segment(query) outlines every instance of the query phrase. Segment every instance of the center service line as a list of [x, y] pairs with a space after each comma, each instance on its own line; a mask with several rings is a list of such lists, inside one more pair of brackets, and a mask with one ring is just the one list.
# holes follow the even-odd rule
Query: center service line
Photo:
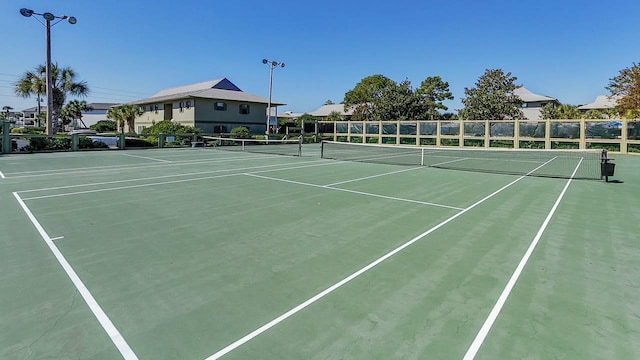
[[483, 325], [465, 354], [463, 360], [470, 360], [474, 359], [506, 301], [534, 250], [566, 192], [582, 162], [581, 159], [566, 184], [531, 243], [515, 270]]
[[114, 325], [89, 291], [50, 237], [17, 193], [13, 192], [14, 196], [22, 208], [54, 255], [84, 300], [120, 353], [125, 360], [137, 360], [138, 358], [118, 330]]
[[4, 174], [0, 171], [0, 178], [5, 179], [6, 178]]
[[249, 341], [317, 301], [364, 273], [381, 263], [387, 259], [450, 222], [511, 186], [550, 162], [556, 158], [554, 158], [532, 170], [528, 173], [518, 178], [456, 214], [447, 219], [391, 251], [321, 292], [269, 322], [208, 357], [204, 360], [213, 360], [218, 359]]

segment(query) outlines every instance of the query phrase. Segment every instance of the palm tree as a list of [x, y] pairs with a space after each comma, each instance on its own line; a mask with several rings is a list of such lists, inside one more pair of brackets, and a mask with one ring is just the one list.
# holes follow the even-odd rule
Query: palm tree
[[[62, 108], [66, 100], [66, 96], [70, 94], [76, 96], [85, 96], [89, 93], [89, 89], [85, 81], [77, 81], [77, 75], [74, 70], [69, 67], [63, 68], [59, 68], [57, 64], [51, 64], [52, 91], [52, 129], [56, 129], [57, 120], [61, 113]], [[46, 65], [39, 65], [32, 71], [26, 71], [23, 75], [15, 84], [15, 91], [16, 95], [26, 98], [33, 96], [33, 95], [40, 96], [46, 93]]]
[[10, 106], [3, 106], [2, 111], [3, 109], [5, 121], [6, 120], [10, 119], [9, 118], [10, 111], [14, 109]]
[[86, 101], [72, 100], [63, 107], [60, 117], [61, 117], [65, 125], [75, 119], [79, 120], [83, 127], [87, 128], [86, 124], [82, 120], [82, 111], [90, 111], [94, 109], [87, 105]]
[[124, 132], [124, 125], [126, 121], [128, 128], [130, 132], [134, 132], [135, 118], [143, 114], [144, 110], [140, 106], [136, 105], [128, 104], [117, 106], [110, 108], [107, 113], [107, 117], [117, 122], [122, 132]]

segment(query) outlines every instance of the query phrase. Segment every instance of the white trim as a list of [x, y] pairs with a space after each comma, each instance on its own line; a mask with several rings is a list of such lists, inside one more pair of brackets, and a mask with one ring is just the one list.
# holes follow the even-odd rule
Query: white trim
[[138, 358], [128, 344], [89, 291], [76, 273], [41, 225], [17, 193], [13, 192], [14, 196], [43, 239], [70, 279], [98, 321], [120, 353], [125, 360], [137, 360]]
[[3, 175], [2, 171], [0, 171], [0, 178], [5, 179], [6, 178], [4, 174]]
[[550, 221], [566, 192], [583, 160], [580, 160], [567, 183], [557, 199], [537, 233], [512, 275], [484, 323], [464, 356], [463, 360], [470, 360], [474, 359], [505, 303], [509, 295], [517, 281]]

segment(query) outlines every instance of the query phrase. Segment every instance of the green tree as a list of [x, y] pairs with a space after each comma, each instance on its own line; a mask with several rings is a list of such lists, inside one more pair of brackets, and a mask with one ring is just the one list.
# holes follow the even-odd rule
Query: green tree
[[394, 83], [382, 89], [379, 96], [373, 100], [373, 109], [372, 111], [374, 120], [405, 120], [421, 118], [425, 118], [427, 111], [426, 103], [422, 102], [422, 97], [411, 88], [411, 83], [407, 78], [398, 84]]
[[416, 90], [417, 94], [421, 97], [426, 106], [426, 118], [432, 119], [440, 119], [442, 116], [439, 110], [448, 110], [448, 107], [443, 104], [443, 100], [453, 100], [454, 98], [450, 91], [448, 82], [443, 81], [440, 76], [435, 76], [429, 77], [422, 81], [420, 87]]
[[344, 119], [344, 117], [340, 112], [336, 111], [331, 111], [326, 118], [326, 121], [343, 121]]
[[[86, 81], [77, 81], [77, 75], [74, 70], [69, 67], [61, 68], [56, 64], [51, 64], [52, 91], [52, 113], [53, 117], [52, 122], [52, 129], [47, 130], [51, 133], [57, 132], [57, 123], [63, 106], [68, 95], [81, 96], [85, 96], [90, 92]], [[27, 98], [33, 96], [40, 96], [46, 93], [46, 65], [39, 65], [32, 71], [26, 71], [23, 75], [15, 84], [15, 92], [18, 96]]]
[[591, 109], [582, 114], [581, 118], [586, 119], [606, 119], [610, 118], [610, 116], [607, 112], [600, 110], [595, 109]]
[[302, 126], [303, 123], [315, 123], [317, 120], [317, 118], [312, 115], [308, 114], [309, 113], [305, 113], [296, 119], [296, 126]]
[[94, 109], [87, 105], [86, 101], [72, 100], [63, 107], [60, 118], [62, 119], [64, 125], [68, 124], [73, 120], [79, 120], [83, 127], [87, 128], [86, 124], [82, 120], [82, 111], [90, 111]]
[[462, 101], [464, 108], [460, 110], [459, 115], [462, 119], [481, 120], [493, 120], [522, 119], [524, 116], [520, 108], [522, 101], [518, 96], [512, 93], [518, 87], [515, 83], [518, 77], [512, 76], [510, 72], [505, 74], [502, 69], [487, 69], [483, 75], [477, 80], [475, 88], [465, 88], [464, 92], [466, 96]]
[[329, 99], [330, 100], [324, 101], [326, 102], [322, 105], [333, 105], [334, 103], [333, 101]]
[[135, 127], [135, 118], [142, 115], [144, 111], [141, 106], [129, 104], [124, 105], [116, 106], [109, 109], [107, 113], [107, 118], [114, 120], [118, 123], [121, 131], [124, 132], [125, 121], [128, 127], [129, 132], [135, 132], [134, 125]]
[[579, 111], [577, 106], [565, 104], [559, 105], [549, 103], [541, 108], [540, 115], [540, 119], [579, 119], [583, 117], [583, 114]]
[[2, 108], [2, 112], [0, 115], [4, 120], [8, 120], [9, 118], [10, 112], [14, 109], [10, 106], [3, 106]]
[[353, 107], [353, 111], [352, 120], [373, 120], [373, 105], [382, 95], [382, 91], [386, 88], [396, 86], [395, 82], [384, 76], [379, 74], [375, 74], [364, 78], [345, 94], [343, 103], [345, 107], [345, 112], [348, 108]]
[[631, 67], [620, 70], [619, 74], [610, 80], [609, 84], [606, 88], [611, 92], [612, 96], [618, 98], [617, 104], [617, 108], [621, 114], [628, 118], [636, 118], [640, 117], [640, 64], [633, 63]]

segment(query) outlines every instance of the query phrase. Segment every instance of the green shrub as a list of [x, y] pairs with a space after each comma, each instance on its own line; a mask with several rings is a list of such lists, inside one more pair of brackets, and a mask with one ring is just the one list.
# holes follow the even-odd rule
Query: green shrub
[[90, 129], [95, 130], [95, 131], [100, 133], [109, 132], [113, 132], [117, 130], [117, 125], [115, 121], [109, 120], [101, 120], [97, 122], [97, 123], [90, 126]]
[[11, 133], [27, 134], [36, 134], [34, 135], [40, 134], [44, 134], [45, 132], [45, 128], [43, 127], [26, 127], [22, 128], [13, 128], [11, 129]]
[[157, 140], [156, 143], [150, 142], [145, 139], [135, 138], [131, 138], [127, 137], [126, 139], [125, 137], [125, 147], [128, 148], [153, 147], [157, 146]]
[[248, 138], [249, 136], [249, 129], [245, 127], [237, 127], [232, 129], [230, 134], [232, 138]]
[[146, 128], [142, 130], [142, 134], [148, 134], [146, 135], [155, 134], [196, 134], [200, 133], [200, 129], [189, 126], [186, 126], [179, 123], [168, 120], [163, 120], [150, 127]]

